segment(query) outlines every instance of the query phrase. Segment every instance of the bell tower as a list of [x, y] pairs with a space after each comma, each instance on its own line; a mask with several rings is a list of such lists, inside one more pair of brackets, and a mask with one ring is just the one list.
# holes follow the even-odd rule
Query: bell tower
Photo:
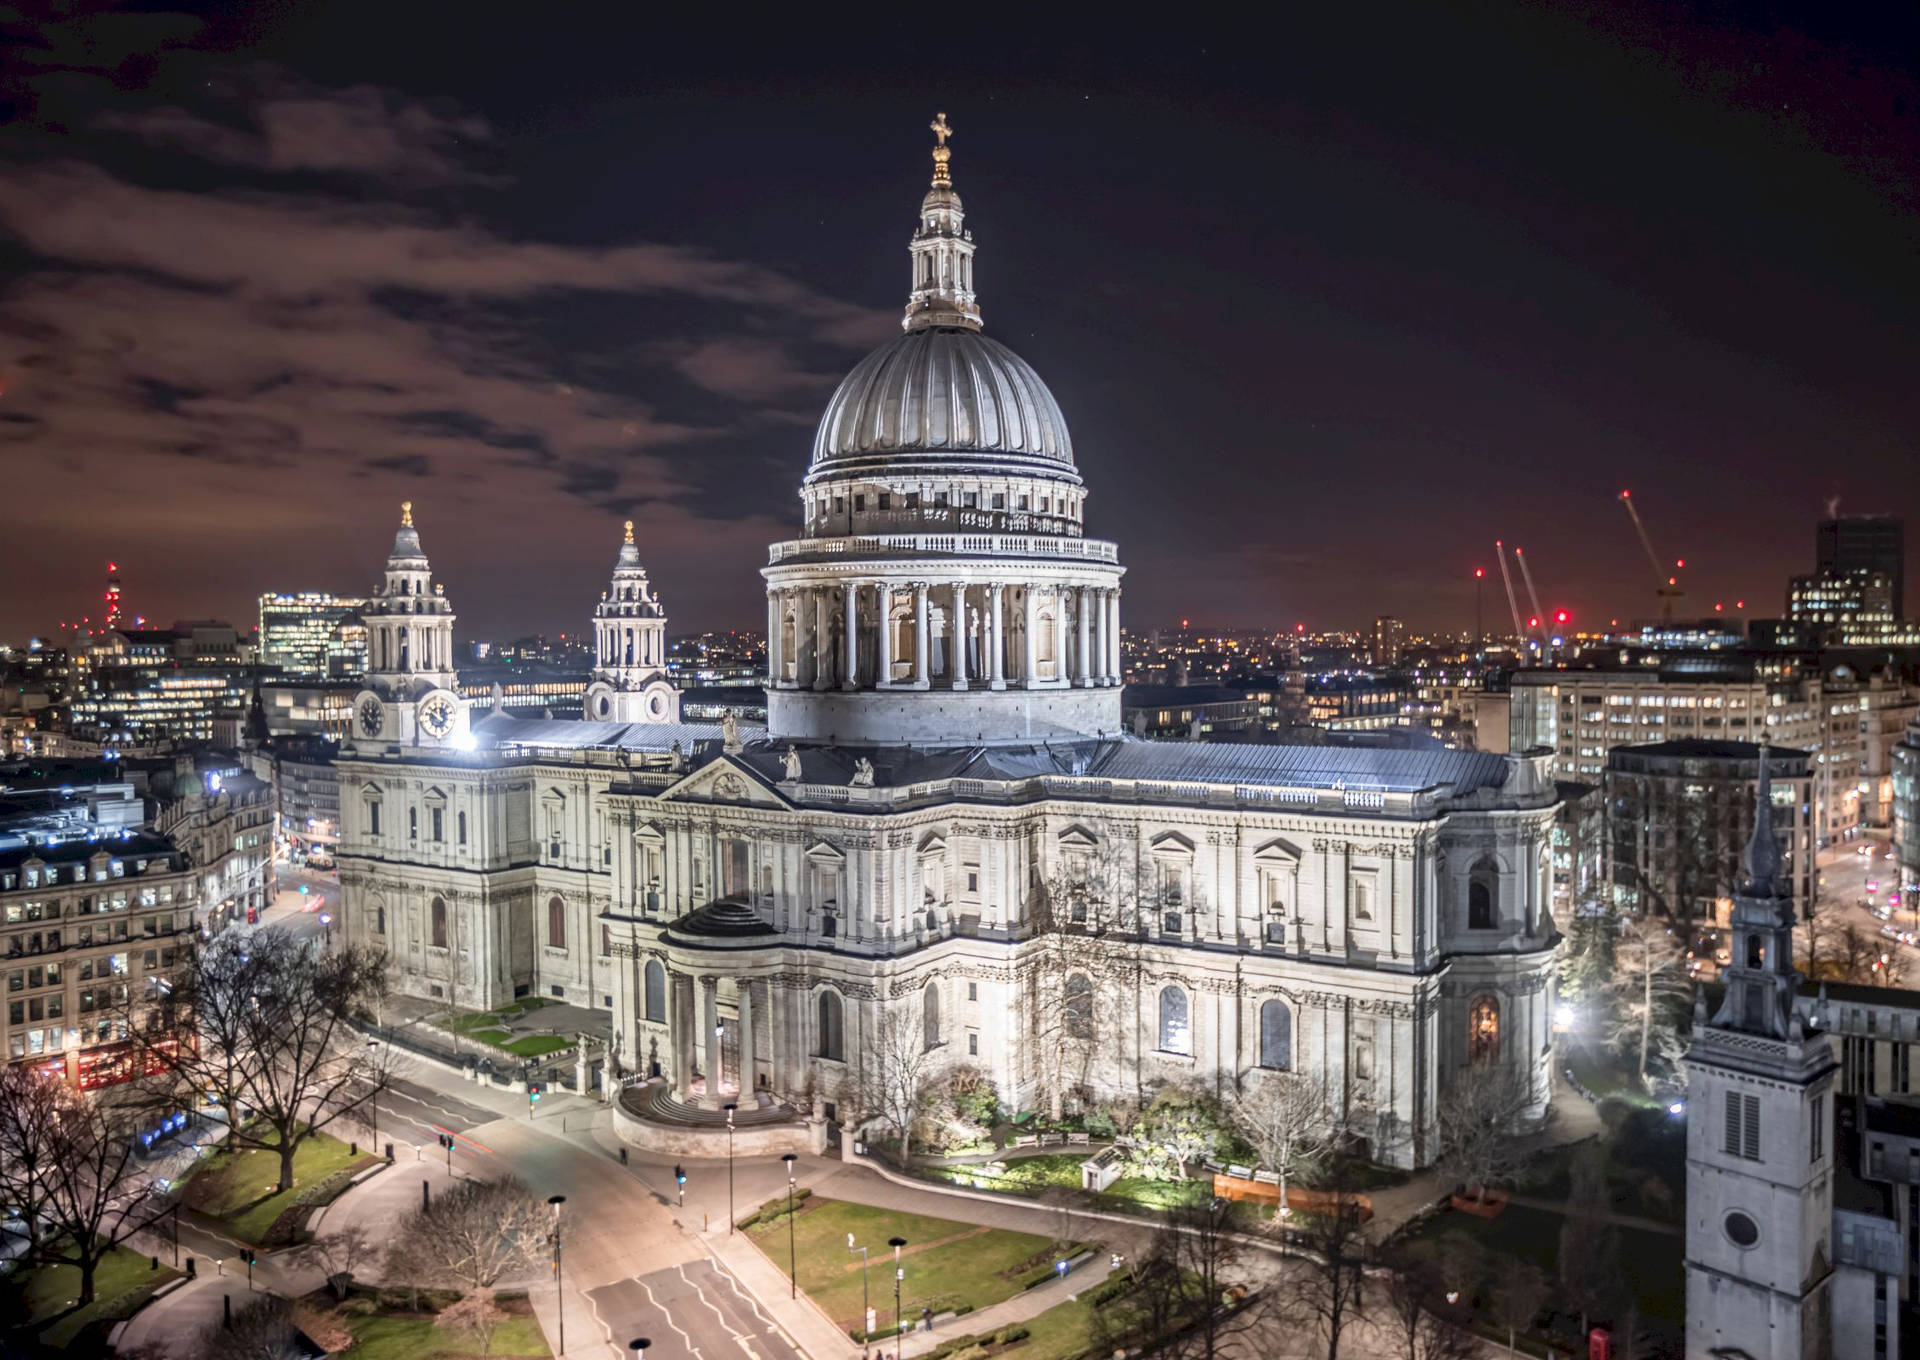
[[583, 714], [587, 721], [634, 723], [679, 721], [680, 693], [669, 677], [665, 654], [666, 615], [640, 562], [632, 520], [628, 520], [610, 584], [594, 612], [595, 662], [593, 678], [583, 695]]
[[1829, 1036], [1807, 1028], [1792, 1004], [1798, 979], [1792, 960], [1793, 902], [1773, 827], [1768, 744], [1759, 744], [1755, 820], [1733, 909], [1732, 963], [1724, 972], [1726, 997], [1710, 1021], [1699, 996], [1688, 1059], [1687, 1320], [1687, 1356], [1749, 1356], [1757, 1360], [1821, 1360], [1832, 1355], [1833, 1079], [1837, 1065]]
[[456, 617], [440, 586], [432, 581], [432, 571], [413, 521], [412, 502], [402, 502], [400, 523], [381, 583], [361, 612], [368, 631], [368, 666], [365, 689], [356, 697], [350, 731], [356, 744], [393, 743], [410, 746], [464, 743], [468, 729], [466, 704], [458, 695], [458, 679], [453, 660], [453, 625]]

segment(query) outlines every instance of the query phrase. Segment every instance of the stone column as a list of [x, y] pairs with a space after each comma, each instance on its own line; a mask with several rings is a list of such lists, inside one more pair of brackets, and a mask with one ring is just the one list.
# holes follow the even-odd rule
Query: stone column
[[740, 1032], [738, 1047], [739, 1054], [741, 1099], [744, 1107], [753, 1108], [752, 1093], [756, 1088], [752, 996], [752, 983], [742, 978], [737, 984], [739, 992], [738, 1009]]
[[892, 670], [893, 658], [892, 653], [893, 639], [891, 617], [893, 590], [891, 584], [881, 583], [877, 588], [878, 635], [876, 684], [882, 688], [893, 684]]
[[1069, 667], [1068, 644], [1069, 639], [1067, 618], [1068, 588], [1061, 586], [1055, 588], [1054, 635], [1055, 681], [1063, 686], [1071, 684]]
[[914, 584], [915, 600], [915, 635], [914, 686], [923, 690], [929, 686], [928, 652], [929, 648], [929, 587], [925, 582]]
[[692, 980], [689, 976], [676, 973], [671, 976], [670, 1034], [671, 1062], [676, 1094], [683, 1100], [690, 1099], [694, 1062], [694, 1031], [697, 1025]]
[[825, 586], [813, 589], [815, 637], [815, 674], [813, 687], [818, 691], [831, 688], [832, 652], [830, 601], [830, 592]]
[[1124, 684], [1124, 676], [1120, 615], [1120, 590], [1116, 587], [1108, 591], [1107, 608], [1109, 620], [1108, 632], [1109, 658], [1109, 670], [1115, 685]]
[[951, 682], [952, 689], [964, 691], [968, 688], [967, 671], [967, 647], [968, 641], [966, 587], [963, 582], [954, 582], [952, 588], [953, 598]]
[[842, 688], [849, 691], [858, 687], [858, 584], [849, 580], [843, 587], [844, 635], [844, 648]]
[[1103, 687], [1110, 683], [1107, 665], [1107, 624], [1105, 589], [1096, 587], [1090, 590], [1090, 604], [1094, 611], [1093, 626], [1094, 684]]
[[1035, 636], [1037, 629], [1037, 595], [1033, 586], [1029, 583], [1024, 589], [1025, 614], [1024, 618], [1022, 679], [1024, 688], [1034, 688], [1037, 677], [1037, 650], [1035, 644]]
[[990, 689], [1000, 690], [1005, 688], [1004, 667], [1004, 643], [1002, 598], [1003, 586], [997, 582], [987, 587], [988, 614], [985, 645], [989, 654], [987, 671]]
[[1092, 669], [1089, 651], [1091, 639], [1089, 612], [1094, 603], [1094, 591], [1088, 587], [1081, 587], [1076, 594], [1077, 649], [1075, 671], [1075, 684], [1079, 687], [1089, 687], [1092, 683]]
[[717, 1001], [717, 978], [703, 977], [700, 982], [705, 1001], [704, 1034], [706, 1059], [705, 1070], [708, 1103], [717, 1107], [721, 1086], [721, 1066], [722, 1062]]

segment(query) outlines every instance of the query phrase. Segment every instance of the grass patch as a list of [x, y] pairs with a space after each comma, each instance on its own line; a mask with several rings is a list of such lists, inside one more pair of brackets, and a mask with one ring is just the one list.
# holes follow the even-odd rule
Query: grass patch
[[524, 1058], [535, 1058], [573, 1046], [573, 1038], [556, 1035], [531, 1035], [515, 1038], [510, 1027], [513, 1021], [555, 1002], [548, 998], [527, 997], [487, 1012], [447, 1014], [436, 1017], [432, 1023], [443, 1030]]
[[248, 1149], [236, 1153], [218, 1152], [202, 1160], [185, 1183], [181, 1201], [188, 1207], [224, 1222], [239, 1240], [259, 1245], [280, 1215], [295, 1206], [303, 1193], [336, 1176], [374, 1165], [377, 1159], [368, 1152], [353, 1154], [345, 1143], [322, 1132], [307, 1136], [294, 1155], [292, 1188], [283, 1192], [272, 1190], [280, 1174], [280, 1157], [274, 1150]]
[[1077, 1190], [1081, 1187], [1081, 1167], [1091, 1151], [1052, 1153], [1008, 1159], [1002, 1162], [945, 1166], [927, 1166], [916, 1168], [918, 1174], [943, 1183], [1025, 1195], [1037, 1195], [1051, 1189], [1063, 1188]]
[[1617, 1099], [1635, 1107], [1658, 1108], [1660, 1103], [1641, 1087], [1637, 1073], [1609, 1057], [1595, 1057], [1585, 1052], [1569, 1059], [1568, 1067], [1574, 1078], [1592, 1092], [1598, 1100]]
[[575, 1045], [572, 1038], [555, 1035], [531, 1035], [499, 1045], [504, 1051], [526, 1058], [539, 1057]]
[[1122, 1176], [1097, 1197], [1101, 1207], [1113, 1208], [1122, 1212], [1155, 1211], [1199, 1203], [1212, 1197], [1211, 1177], [1190, 1179], [1185, 1181], [1170, 1181], [1141, 1176]]
[[[1036, 1271], [1047, 1272], [1056, 1244], [1044, 1237], [814, 1197], [792, 1220], [801, 1287], [841, 1329], [858, 1329], [862, 1322], [862, 1261], [846, 1249], [847, 1233], [870, 1250], [869, 1299], [882, 1326], [892, 1325], [892, 1256], [886, 1242], [895, 1235], [905, 1239], [903, 1314], [916, 1319], [925, 1305], [940, 1313], [966, 1304], [978, 1310], [1019, 1293]], [[787, 1264], [787, 1227], [785, 1222], [748, 1230], [747, 1234], [783, 1272]]]
[[[115, 1321], [130, 1316], [156, 1288], [176, 1277], [177, 1272], [165, 1267], [153, 1270], [150, 1258], [123, 1248], [116, 1248], [102, 1259], [95, 1273], [95, 1302], [59, 1318], [40, 1335], [43, 1343], [63, 1350], [86, 1327], [97, 1322]], [[24, 1289], [26, 1310], [30, 1326], [60, 1314], [80, 1292], [80, 1271], [74, 1266], [45, 1266], [33, 1270], [8, 1286]]]
[[[431, 1317], [374, 1315], [341, 1319], [356, 1338], [351, 1353], [357, 1360], [426, 1360], [443, 1353], [466, 1355], [470, 1349], [470, 1339], [435, 1326]], [[551, 1353], [535, 1318], [530, 1315], [510, 1316], [493, 1334], [489, 1354], [495, 1357], [548, 1357]]]

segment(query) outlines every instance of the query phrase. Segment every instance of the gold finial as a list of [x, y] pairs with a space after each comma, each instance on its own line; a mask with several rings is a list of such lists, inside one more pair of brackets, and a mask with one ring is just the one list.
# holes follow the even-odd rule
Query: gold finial
[[951, 150], [945, 145], [953, 130], [947, 122], [945, 112], [939, 112], [929, 126], [936, 136], [937, 145], [932, 153], [934, 164], [933, 183], [937, 186], [951, 184], [949, 165]]
[[626, 520], [624, 527], [624, 542], [630, 545], [634, 543], [634, 522], [631, 520]]
[[412, 501], [402, 501], [402, 527], [413, 527], [412, 508]]

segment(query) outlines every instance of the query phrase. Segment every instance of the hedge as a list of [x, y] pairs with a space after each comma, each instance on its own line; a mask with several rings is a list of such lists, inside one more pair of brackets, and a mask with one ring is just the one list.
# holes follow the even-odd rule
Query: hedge
[[[785, 1196], [763, 1203], [756, 1211], [737, 1221], [736, 1227], [743, 1230], [757, 1226], [767, 1226], [776, 1224], [785, 1218], [789, 1211], [789, 1199]], [[796, 1212], [812, 1194], [811, 1188], [801, 1188], [792, 1195], [792, 1209]]]

